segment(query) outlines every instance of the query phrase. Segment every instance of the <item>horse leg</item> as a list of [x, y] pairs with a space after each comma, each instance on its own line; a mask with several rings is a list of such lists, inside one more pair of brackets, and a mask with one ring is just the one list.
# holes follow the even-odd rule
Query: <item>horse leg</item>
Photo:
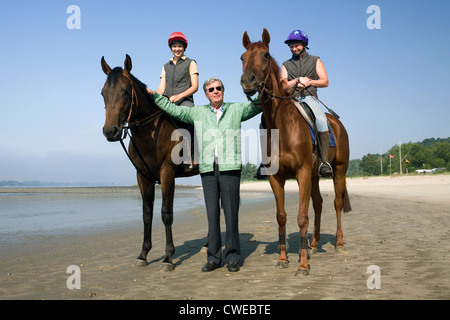
[[313, 207], [315, 215], [314, 222], [314, 227], [312, 241], [311, 245], [312, 253], [318, 252], [318, 243], [320, 239], [320, 235], [321, 217], [323, 200], [320, 193], [319, 184], [319, 177], [317, 174], [313, 174], [311, 181], [311, 198], [313, 203]]
[[343, 235], [341, 219], [341, 213], [343, 208], [344, 202], [344, 194], [346, 191], [346, 183], [345, 170], [343, 174], [338, 166], [335, 171], [334, 179], [335, 197], [334, 204], [336, 212], [337, 223], [336, 240], [336, 251], [341, 253], [345, 251], [343, 240]]
[[144, 236], [141, 253], [138, 257], [136, 262], [136, 266], [147, 266], [147, 256], [152, 247], [151, 234], [152, 228], [153, 208], [155, 193], [155, 181], [149, 181], [138, 173], [137, 178], [143, 202], [143, 214], [144, 232]]
[[172, 262], [172, 258], [175, 251], [172, 234], [173, 214], [173, 206], [175, 185], [174, 174], [168, 174], [168, 172], [164, 170], [161, 170], [161, 180], [162, 202], [161, 215], [163, 223], [165, 227], [166, 241], [166, 246], [165, 251], [166, 255], [161, 266], [161, 270], [168, 271], [173, 271], [174, 267]]
[[311, 170], [307, 170], [306, 168], [302, 168], [297, 175], [297, 180], [299, 188], [299, 210], [297, 218], [300, 231], [300, 263], [297, 270], [296, 275], [303, 275], [305, 276], [309, 274], [308, 257], [308, 244], [307, 229], [309, 224], [308, 209], [309, 205], [309, 201], [311, 194]]
[[288, 260], [287, 256], [288, 248], [286, 230], [286, 226], [287, 216], [286, 212], [284, 208], [284, 203], [285, 199], [284, 188], [285, 181], [274, 177], [275, 176], [269, 176], [269, 181], [275, 197], [276, 203], [276, 215], [279, 228], [278, 229], [279, 241], [278, 248], [279, 246], [280, 255], [277, 261], [276, 267], [284, 268], [288, 268]]

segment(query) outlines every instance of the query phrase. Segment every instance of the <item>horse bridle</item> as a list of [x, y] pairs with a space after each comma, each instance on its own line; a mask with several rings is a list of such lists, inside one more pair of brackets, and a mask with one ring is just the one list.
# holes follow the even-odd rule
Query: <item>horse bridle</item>
[[246, 95], [248, 100], [256, 104], [260, 105], [264, 103], [274, 99], [274, 98], [279, 99], [292, 99], [296, 97], [302, 93], [305, 88], [303, 88], [299, 91], [291, 95], [287, 96], [278, 96], [273, 94], [273, 89], [271, 90], [267, 89], [266, 84], [268, 79], [271, 74], [271, 67], [272, 59], [270, 55], [268, 58], [269, 60], [266, 73], [264, 80], [258, 84], [258, 88], [257, 92], [261, 98], [263, 92], [264, 92], [268, 95], [267, 99], [258, 103], [253, 100], [249, 95]]
[[152, 115], [148, 116], [143, 119], [134, 121], [135, 122], [131, 123], [129, 121], [131, 117], [133, 110], [133, 106], [139, 107], [138, 106], [138, 101], [136, 91], [134, 85], [134, 83], [129, 75], [125, 73], [122, 73], [122, 77], [123, 75], [128, 81], [129, 79], [132, 89], [131, 105], [130, 108], [129, 113], [127, 118], [126, 123], [128, 123], [128, 126], [124, 126], [124, 129], [128, 129], [137, 127], [145, 125], [162, 115], [163, 111], [161, 110]]
[[301, 88], [301, 90], [293, 94], [286, 96], [277, 96], [273, 94], [273, 90], [266, 89], [266, 83], [271, 73], [271, 65], [272, 59], [269, 55], [269, 61], [265, 78], [258, 86], [258, 92], [260, 97], [264, 91], [270, 96], [264, 101], [258, 103], [251, 99], [250, 95], [247, 95], [248, 100], [252, 102], [256, 105], [256, 104], [260, 105], [264, 103], [274, 99], [274, 98], [279, 99], [294, 99], [300, 95], [306, 90], [310, 95], [315, 97], [332, 115], [338, 119], [340, 118], [340, 116], [319, 99], [316, 94], [312, 92], [306, 87]]
[[[130, 110], [126, 122], [128, 125], [123, 125], [123, 133], [120, 142], [123, 149], [131, 162], [135, 168], [140, 174], [148, 179], [157, 182], [158, 178], [152, 174], [152, 172], [144, 159], [135, 142], [131, 134], [128, 134], [128, 130], [134, 128], [148, 124], [159, 117], [163, 114], [162, 110], [157, 111], [155, 114], [148, 116], [143, 119], [134, 121], [133, 123], [129, 123], [133, 110], [133, 106], [138, 107], [138, 100], [136, 91], [134, 85], [134, 83], [129, 75], [125, 73], [122, 73], [122, 76], [129, 80], [132, 88]], [[143, 163], [147, 170], [154, 177], [149, 177], [148, 175], [144, 174], [142, 170], [135, 164], [125, 146], [123, 141], [128, 135], [132, 143], [133, 147], [141, 161]]]
[[257, 91], [260, 98], [261, 97], [263, 92], [269, 93], [269, 98], [264, 101], [257, 102], [253, 100], [249, 94], [246, 94], [248, 100], [254, 104], [255, 105], [261, 105], [266, 102], [273, 99], [273, 95], [271, 95], [271, 93], [266, 87], [266, 83], [271, 73], [271, 59], [269, 56], [269, 62], [267, 66], [266, 76], [265, 76], [264, 80], [259, 83]]

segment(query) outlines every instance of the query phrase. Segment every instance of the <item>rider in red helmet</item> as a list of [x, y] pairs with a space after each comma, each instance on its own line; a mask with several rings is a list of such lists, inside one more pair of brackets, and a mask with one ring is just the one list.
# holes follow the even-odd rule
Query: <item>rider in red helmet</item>
[[[170, 101], [178, 105], [193, 107], [194, 103], [193, 94], [197, 92], [198, 88], [198, 77], [199, 75], [196, 61], [186, 57], [185, 53], [188, 43], [186, 36], [180, 32], [174, 32], [169, 36], [168, 43], [172, 53], [173, 57], [163, 66], [160, 78], [160, 84], [157, 90], [159, 94], [168, 96]], [[184, 162], [186, 171], [191, 171], [194, 167], [192, 160], [185, 160]], [[188, 146], [190, 146], [193, 140], [189, 137], [185, 137]], [[191, 147], [188, 147], [188, 157], [191, 158]], [[193, 131], [193, 128], [188, 128], [189, 131]]]
[[163, 67], [160, 78], [160, 84], [157, 90], [158, 94], [163, 94], [169, 97], [170, 101], [179, 105], [194, 106], [193, 94], [198, 91], [198, 75], [199, 75], [196, 61], [186, 57], [185, 52], [188, 45], [187, 39], [183, 33], [179, 32], [174, 32], [169, 36], [168, 43], [173, 56]]
[[294, 93], [299, 91], [304, 88], [301, 94], [297, 99], [301, 102], [305, 102], [310, 107], [316, 118], [315, 124], [318, 132], [318, 145], [322, 162], [319, 168], [319, 174], [323, 177], [332, 177], [332, 170], [331, 166], [328, 162], [329, 140], [329, 130], [326, 116], [317, 98], [317, 88], [324, 88], [328, 86], [328, 77], [324, 65], [319, 57], [309, 55], [306, 51], [308, 48], [309, 39], [306, 33], [300, 30], [294, 30], [289, 34], [288, 38], [285, 42], [289, 47], [293, 57], [282, 64], [281, 77], [284, 89], [292, 94], [291, 90], [294, 88]]

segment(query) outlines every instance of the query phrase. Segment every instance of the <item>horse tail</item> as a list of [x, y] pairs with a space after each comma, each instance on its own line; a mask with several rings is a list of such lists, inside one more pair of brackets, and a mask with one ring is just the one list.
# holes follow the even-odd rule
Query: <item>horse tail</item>
[[349, 195], [347, 189], [347, 187], [345, 187], [345, 190], [343, 196], [343, 209], [344, 213], [346, 213], [352, 211], [352, 208], [350, 202]]

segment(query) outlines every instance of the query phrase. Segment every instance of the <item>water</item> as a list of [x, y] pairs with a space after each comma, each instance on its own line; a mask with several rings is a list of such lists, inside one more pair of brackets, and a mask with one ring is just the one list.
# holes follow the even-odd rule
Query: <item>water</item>
[[[133, 226], [142, 226], [142, 200], [138, 190], [127, 192], [104, 192], [82, 193], [75, 192], [65, 193], [54, 192], [50, 193], [2, 193], [0, 188], [0, 244], [13, 243], [42, 236], [75, 235], [96, 232], [103, 230]], [[202, 191], [194, 188], [182, 188], [175, 191], [174, 210], [174, 216], [185, 214], [191, 209], [204, 205]], [[155, 199], [153, 225], [161, 225], [161, 194], [157, 189]]]

